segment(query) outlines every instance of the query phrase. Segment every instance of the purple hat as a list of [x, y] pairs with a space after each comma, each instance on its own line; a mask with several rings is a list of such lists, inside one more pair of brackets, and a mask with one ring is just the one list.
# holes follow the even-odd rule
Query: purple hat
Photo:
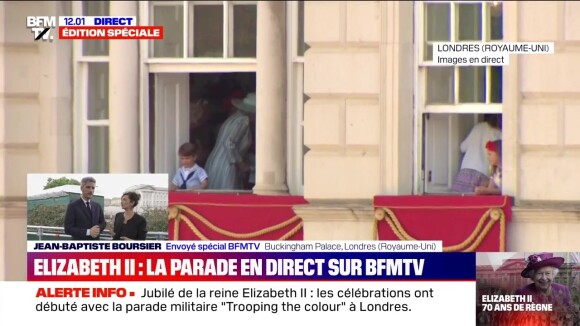
[[521, 276], [525, 278], [531, 278], [531, 271], [536, 270], [542, 267], [549, 266], [559, 268], [564, 262], [564, 258], [560, 257], [554, 257], [552, 253], [541, 253], [539, 254], [530, 255], [527, 259], [527, 265], [525, 269], [521, 272]]

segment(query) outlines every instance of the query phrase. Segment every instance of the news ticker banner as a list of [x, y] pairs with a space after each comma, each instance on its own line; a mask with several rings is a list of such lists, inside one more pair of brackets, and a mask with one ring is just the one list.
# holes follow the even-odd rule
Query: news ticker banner
[[337, 242], [187, 242], [183, 243], [175, 242], [41, 242], [29, 242], [27, 281], [256, 281], [283, 280], [298, 281], [363, 280], [383, 280], [391, 278], [408, 280], [419, 279], [466, 281], [474, 279], [473, 268], [459, 269], [448, 272], [447, 265], [460, 262], [465, 266], [473, 266], [473, 256], [463, 255], [437, 255], [442, 246], [440, 242]]
[[243, 251], [256, 252], [292, 252], [296, 251], [305, 252], [338, 252], [342, 251], [379, 252], [442, 252], [442, 241], [139, 241], [135, 242], [127, 241], [96, 241], [92, 242], [84, 241], [27, 241], [27, 252], [57, 252], [62, 251], [77, 252], [88, 251], [92, 252], [99, 251], [141, 251], [172, 252], [239, 252]]
[[[197, 242], [195, 247], [172, 249], [157, 246], [158, 242], [144, 242], [158, 248], [139, 249], [127, 242], [123, 249], [103, 249], [99, 243], [63, 242], [58, 246], [50, 242], [30, 243], [28, 257], [29, 282], [20, 283], [8, 282], [0, 284], [0, 322], [19, 315], [19, 320], [58, 324], [65, 318], [81, 318], [90, 324], [102, 323], [103, 312], [117, 321], [141, 322], [147, 324], [179, 322], [191, 312], [200, 320], [239, 325], [293, 325], [312, 322], [313, 318], [323, 318], [336, 326], [387, 319], [391, 324], [468, 325], [549, 325], [555, 320], [572, 325], [580, 320], [578, 316], [580, 292], [579, 269], [580, 253], [457, 253], [396, 251], [386, 252], [370, 248], [366, 250], [302, 251], [297, 247], [291, 250], [282, 246], [272, 251], [265, 250], [264, 242], [237, 242], [228, 251], [226, 242], [218, 242], [216, 247], [200, 249], [198, 245], [211, 246], [212, 242]], [[554, 289], [548, 299], [538, 290], [547, 286]], [[367, 242], [345, 242], [343, 246], [371, 244]], [[531, 267], [538, 274], [528, 273]]]
[[[210, 321], [217, 324], [248, 325], [285, 325], [310, 324], [317, 319], [335, 325], [349, 325], [362, 322], [375, 322], [388, 316], [390, 323], [419, 325], [429, 323], [435, 315], [454, 313], [455, 320], [444, 325], [467, 325], [475, 319], [475, 256], [470, 253], [440, 253], [440, 242], [410, 242], [408, 247], [405, 242], [365, 242], [347, 241], [290, 243], [253, 241], [243, 242], [129, 242], [86, 243], [61, 241], [57, 242], [30, 242], [28, 249], [28, 283], [1, 283], [0, 322], [16, 317], [16, 310], [24, 311], [19, 320], [54, 325], [61, 324], [63, 320], [80, 319], [89, 324], [102, 323], [104, 318], [150, 325], [182, 322], [183, 318], [195, 318], [199, 321]], [[422, 253], [419, 245], [425, 246]]]
[[197, 323], [211, 323], [215, 325], [256, 326], [285, 326], [308, 325], [319, 322], [337, 326], [358, 325], [362, 323], [373, 324], [387, 320], [389, 325], [433, 325], [460, 326], [473, 325], [475, 318], [475, 282], [306, 282], [302, 283], [274, 281], [261, 282], [194, 282], [172, 283], [143, 282], [127, 283], [118, 282], [104, 283], [64, 283], [6, 282], [0, 283], [0, 324], [9, 325], [16, 319], [20, 324], [30, 322], [47, 326], [60, 326], [74, 320], [86, 325], [100, 325], [112, 319], [115, 324], [146, 325], [181, 325], [185, 320]]
[[132, 16], [31, 16], [27, 16], [26, 23], [26, 28], [32, 30], [34, 41], [52, 42], [55, 38], [53, 31], [58, 28], [58, 39], [65, 40], [143, 40], [147, 39], [160, 40], [164, 37], [163, 30], [163, 26], [138, 26], [136, 17]]

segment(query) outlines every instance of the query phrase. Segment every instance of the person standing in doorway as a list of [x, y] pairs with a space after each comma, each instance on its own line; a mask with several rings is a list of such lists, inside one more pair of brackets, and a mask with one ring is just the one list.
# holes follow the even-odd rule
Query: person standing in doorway
[[459, 173], [457, 175], [452, 186], [452, 191], [460, 193], [474, 193], [477, 187], [488, 184], [489, 177], [488, 176], [490, 164], [485, 146], [489, 141], [493, 141], [501, 139], [501, 114], [484, 114], [484, 121], [479, 123], [474, 126], [467, 137], [460, 145], [460, 150], [464, 155]]
[[216, 143], [208, 159], [205, 167], [209, 177], [209, 189], [230, 190], [238, 190], [242, 189], [242, 181], [247, 174], [252, 170], [251, 162], [248, 162], [247, 155], [252, 142], [251, 121], [255, 119], [256, 109], [256, 93], [249, 93], [243, 100], [239, 99], [233, 99], [232, 103], [236, 110], [221, 126], [218, 135]]
[[103, 209], [100, 204], [92, 200], [96, 186], [96, 180], [92, 177], [86, 177], [81, 180], [81, 198], [68, 204], [65, 215], [64, 228], [66, 234], [71, 235], [73, 240], [98, 240], [102, 231], [106, 228]]

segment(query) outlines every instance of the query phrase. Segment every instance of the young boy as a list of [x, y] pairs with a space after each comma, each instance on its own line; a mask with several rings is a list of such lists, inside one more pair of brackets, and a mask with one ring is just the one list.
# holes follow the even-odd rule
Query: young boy
[[181, 166], [177, 171], [169, 187], [170, 192], [178, 189], [183, 190], [208, 189], [208, 177], [204, 169], [196, 164], [197, 154], [197, 148], [195, 144], [191, 143], [184, 143], [179, 148], [178, 153], [180, 160]]

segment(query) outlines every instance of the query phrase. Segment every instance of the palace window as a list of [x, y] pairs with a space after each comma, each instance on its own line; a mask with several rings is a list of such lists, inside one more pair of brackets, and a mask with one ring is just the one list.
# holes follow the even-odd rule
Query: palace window
[[150, 6], [150, 18], [151, 24], [164, 26], [164, 39], [150, 42], [150, 58], [256, 58], [256, 34], [257, 6], [255, 1], [151, 1]]
[[[147, 20], [151, 25], [164, 25], [166, 38], [160, 41], [150, 41], [144, 55], [148, 57], [145, 61], [149, 70], [148, 88], [150, 95], [144, 113], [147, 117], [149, 131], [143, 141], [147, 144], [147, 171], [173, 174], [178, 166], [177, 149], [181, 143], [188, 141], [199, 143], [201, 150], [197, 162], [203, 167], [214, 145], [219, 127], [227, 117], [229, 97], [238, 93], [244, 94], [256, 91], [256, 63], [257, 2], [245, 1], [203, 1], [185, 2], [157, 1], [147, 4]], [[288, 184], [291, 193], [302, 193], [303, 177], [302, 169], [304, 153], [308, 150], [303, 145], [302, 136], [303, 104], [305, 100], [303, 89], [303, 56], [305, 49], [303, 23], [304, 2], [287, 1], [287, 15], [288, 127]], [[209, 101], [209, 108], [202, 115], [195, 104], [201, 99]], [[242, 190], [251, 190], [252, 182], [248, 181]]]
[[[142, 112], [147, 123], [142, 140], [144, 144], [145, 171], [174, 174], [179, 164], [176, 151], [183, 142], [192, 142], [199, 145], [198, 163], [203, 167], [215, 144], [220, 127], [232, 111], [231, 98], [243, 96], [256, 91], [256, 55], [257, 3], [250, 1], [153, 1], [142, 5], [141, 10], [148, 17], [144, 19], [151, 25], [164, 25], [164, 40], [147, 41], [146, 51], [142, 52], [148, 73], [147, 89], [150, 93]], [[249, 178], [243, 182], [243, 190], [250, 190], [253, 184]], [[255, 127], [252, 122], [253, 143], [255, 144]], [[201, 100], [208, 105], [201, 107], [197, 104]], [[249, 153], [248, 162], [253, 160]]]
[[418, 68], [416, 106], [416, 128], [415, 193], [448, 193], [461, 164], [460, 144], [477, 122], [481, 121], [483, 114], [500, 114], [502, 110], [502, 66], [441, 67], [432, 64], [433, 42], [474, 42], [499, 41], [503, 40], [502, 6], [501, 2], [482, 1], [420, 1], [416, 5], [417, 58]]

